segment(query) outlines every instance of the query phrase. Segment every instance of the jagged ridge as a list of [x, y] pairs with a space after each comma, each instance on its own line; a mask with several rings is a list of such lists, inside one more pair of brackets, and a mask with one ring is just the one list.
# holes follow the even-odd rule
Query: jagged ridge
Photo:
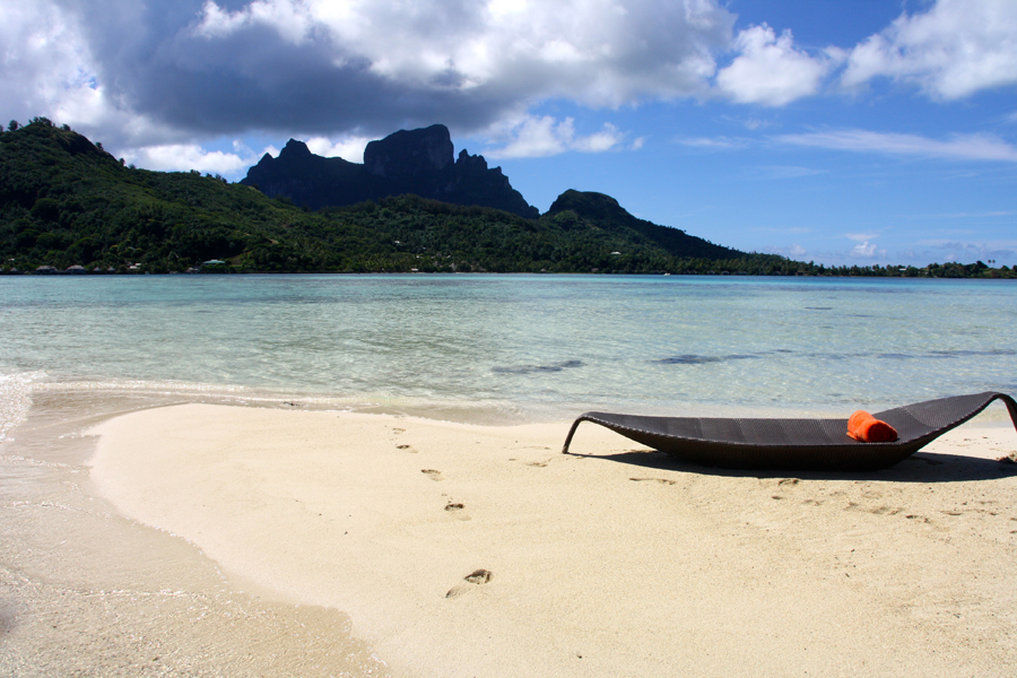
[[284, 197], [298, 205], [312, 209], [347, 205], [394, 195], [410, 194], [460, 205], [494, 207], [528, 218], [536, 218], [539, 213], [514, 190], [500, 168], [488, 168], [485, 158], [461, 151], [457, 159], [453, 160], [453, 147], [448, 129], [443, 125], [433, 125], [426, 128], [398, 131], [382, 139], [370, 142], [365, 149], [363, 165], [338, 158], [327, 158], [313, 154], [303, 142], [291, 139], [275, 159], [267, 153], [240, 183], [253, 186], [272, 197]]

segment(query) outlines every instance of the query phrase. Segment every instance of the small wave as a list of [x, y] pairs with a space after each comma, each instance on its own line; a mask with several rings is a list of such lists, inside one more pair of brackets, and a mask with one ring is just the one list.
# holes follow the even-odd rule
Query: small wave
[[0, 444], [7, 440], [10, 433], [15, 427], [25, 420], [32, 404], [32, 391], [36, 384], [46, 376], [44, 372], [36, 371], [32, 372], [22, 372], [7, 374], [0, 374]]

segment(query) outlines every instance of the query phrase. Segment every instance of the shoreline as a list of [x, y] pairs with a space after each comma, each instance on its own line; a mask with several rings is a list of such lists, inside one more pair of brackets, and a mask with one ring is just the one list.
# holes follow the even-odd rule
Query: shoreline
[[661, 276], [721, 278], [725, 277], [775, 279], [781, 278], [850, 279], [965, 280], [1008, 280], [1017, 278], [1007, 267], [985, 268], [991, 275], [971, 274], [931, 275], [920, 272], [933, 267], [957, 266], [959, 271], [974, 265], [955, 262], [931, 262], [920, 268], [909, 266], [919, 272], [908, 274], [899, 271], [903, 264], [889, 265], [882, 271], [898, 271], [894, 273], [882, 272], [872, 268], [869, 273], [774, 273], [690, 272], [673, 272], [664, 270], [644, 272], [604, 271], [562, 271], [530, 270], [506, 271], [457, 271], [443, 270], [421, 271], [417, 270], [339, 271], [322, 270], [298, 271], [216, 270], [212, 271], [192, 270], [180, 270], [159, 272], [119, 270], [98, 270], [72, 267], [62, 270], [52, 266], [41, 266], [33, 270], [24, 270], [0, 268], [0, 276], [41, 276], [45, 277], [84, 276], [313, 276], [544, 276], [612, 276], [626, 277], [641, 276], [652, 277]]
[[96, 489], [129, 518], [187, 540], [238, 579], [279, 600], [338, 609], [351, 614], [354, 635], [365, 639], [398, 675], [582, 675], [713, 674], [732, 671], [856, 673], [922, 669], [926, 675], [998, 670], [1017, 661], [1005, 639], [1017, 628], [1017, 603], [1005, 576], [1017, 542], [1017, 513], [1009, 508], [1017, 482], [1012, 468], [993, 459], [1013, 452], [1015, 432], [975, 419], [891, 469], [875, 474], [752, 475], [680, 465], [659, 454], [626, 454], [635, 445], [599, 427], [580, 428], [573, 449], [587, 456], [561, 456], [562, 423], [495, 426], [450, 423], [396, 415], [186, 404], [149, 409], [108, 419], [89, 432], [99, 436], [89, 472]]
[[[272, 675], [387, 676], [388, 668], [362, 640], [352, 634], [351, 621], [343, 611], [315, 606], [293, 606], [242, 586], [192, 544], [176, 536], [129, 519], [96, 492], [87, 467], [97, 440], [84, 431], [116, 416], [148, 410], [155, 404], [150, 394], [120, 393], [115, 396], [33, 390], [26, 416], [19, 417], [19, 407], [4, 411], [0, 442], [0, 541], [5, 545], [0, 555], [0, 675], [223, 675]], [[6, 394], [5, 403], [19, 404], [18, 389]]]

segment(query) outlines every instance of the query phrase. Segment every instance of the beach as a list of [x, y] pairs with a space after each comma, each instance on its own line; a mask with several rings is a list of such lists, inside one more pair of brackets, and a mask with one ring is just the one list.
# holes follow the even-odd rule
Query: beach
[[273, 603], [339, 610], [349, 615], [352, 631], [394, 675], [596, 675], [847, 674], [1001, 675], [1017, 664], [1017, 653], [1010, 640], [1017, 627], [1017, 598], [1010, 581], [1017, 545], [1017, 467], [996, 459], [1014, 453], [1017, 433], [978, 417], [891, 469], [873, 473], [758, 474], [684, 465], [595, 426], [580, 427], [570, 455], [559, 454], [567, 424], [480, 426], [389, 415], [186, 404], [138, 411], [105, 421], [88, 432], [98, 437], [89, 472], [95, 489], [129, 519], [198, 548], [240, 589]]
[[989, 282], [583, 276], [421, 276], [235, 276], [27, 277], [0, 279], [0, 629], [0, 675], [462, 676], [571, 675], [1008, 675], [1017, 661], [1010, 639], [1017, 627], [1010, 572], [1017, 559], [1017, 465], [996, 461], [1017, 451], [1017, 435], [999, 403], [895, 466], [875, 473], [735, 472], [684, 464], [589, 423], [580, 427], [568, 456], [559, 453], [572, 419], [585, 410], [697, 416], [840, 417], [963, 392], [1015, 392], [1017, 288]]

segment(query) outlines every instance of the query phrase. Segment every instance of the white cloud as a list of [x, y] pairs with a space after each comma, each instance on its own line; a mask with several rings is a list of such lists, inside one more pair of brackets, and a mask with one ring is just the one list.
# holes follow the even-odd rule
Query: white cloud
[[3, 84], [3, 107], [6, 114], [26, 119], [44, 113], [60, 122], [76, 123], [93, 121], [103, 116], [104, 92], [97, 80], [97, 72], [89, 47], [73, 14], [64, 12], [50, 2], [31, 2], [5, 3], [2, 9], [3, 19], [0, 23], [0, 80]]
[[1017, 162], [1017, 147], [995, 136], [981, 134], [955, 135], [945, 140], [931, 138], [913, 134], [887, 133], [856, 129], [780, 135], [773, 138], [778, 142], [794, 145], [859, 152], [874, 152], [897, 155], [966, 160]]
[[[101, 140], [111, 149], [139, 149], [251, 132], [260, 134], [300, 130], [328, 139], [351, 130], [376, 136], [400, 128], [440, 121], [464, 132], [476, 132], [502, 120], [518, 118], [538, 102], [556, 98], [596, 107], [613, 107], [647, 100], [707, 96], [716, 67], [715, 55], [728, 49], [735, 17], [717, 0], [565, 0], [559, 2], [436, 0], [184, 0], [0, 0], [0, 81], [4, 82], [3, 115], [23, 120], [42, 114]], [[566, 144], [568, 148], [593, 152], [615, 147], [622, 134], [607, 127]], [[344, 141], [335, 141], [339, 153], [360, 152]]]
[[[489, 130], [489, 134], [500, 142], [501, 146], [485, 151], [485, 155], [495, 159], [506, 158], [539, 157], [549, 156], [571, 151], [595, 153], [623, 148], [625, 137], [613, 124], [605, 123], [600, 131], [587, 135], [577, 135], [573, 118], [569, 117], [559, 121], [551, 116], [525, 116], [508, 124], [500, 125]], [[642, 146], [643, 139], [636, 139], [628, 148], [637, 149]]]
[[735, 47], [741, 54], [718, 73], [716, 80], [720, 90], [736, 102], [761, 104], [769, 106], [782, 106], [802, 97], [814, 94], [819, 90], [823, 78], [829, 70], [832, 62], [829, 57], [815, 58], [794, 47], [792, 33], [787, 29], [778, 37], [772, 28], [765, 24], [741, 30], [735, 41]]
[[871, 258], [875, 256], [877, 252], [877, 248], [876, 245], [868, 241], [858, 242], [852, 249], [851, 252], [851, 256], [862, 258]]
[[[0, 0], [0, 77], [4, 117], [24, 120], [39, 114], [69, 124], [120, 155], [161, 159], [162, 147], [190, 148], [224, 136], [302, 132], [312, 137], [316, 152], [353, 159], [362, 158], [361, 135], [379, 136], [399, 128], [442, 122], [463, 134], [508, 127], [506, 134], [490, 136], [500, 158], [637, 148], [644, 142], [609, 124], [578, 134], [575, 122], [530, 115], [539, 103], [555, 99], [593, 107], [614, 107], [650, 101], [719, 96], [749, 104], [778, 107], [819, 92], [841, 59], [850, 59], [842, 82], [856, 87], [880, 75], [915, 83], [942, 98], [958, 98], [982, 89], [1017, 84], [1017, 0], [939, 0], [925, 12], [901, 16], [889, 28], [849, 50], [807, 51], [795, 45], [790, 31], [779, 33], [763, 23], [732, 34], [735, 18], [724, 0], [564, 0], [554, 3], [527, 0], [235, 0]], [[792, 144], [880, 151], [904, 155], [1014, 161], [1017, 147], [993, 136], [971, 135], [942, 139], [845, 130], [777, 138]], [[719, 137], [679, 140], [685, 145], [703, 148], [740, 148], [742, 140]], [[184, 155], [205, 167], [223, 167], [231, 159], [193, 150]], [[734, 57], [718, 72], [718, 54]]]
[[210, 0], [206, 1], [191, 34], [209, 40], [222, 40], [256, 28], [269, 29], [291, 45], [321, 41], [331, 46], [332, 57], [339, 63], [363, 62], [372, 74], [405, 85], [520, 97], [566, 96], [589, 104], [615, 106], [639, 97], [689, 96], [705, 92], [715, 69], [714, 53], [726, 47], [735, 17], [713, 0], [682, 0], [664, 3], [653, 0], [566, 0], [556, 3], [491, 1], [486, 3], [421, 0], [411, 4], [394, 0], [349, 0], [343, 4], [327, 0], [257, 0], [231, 11]]
[[882, 76], [913, 83], [937, 98], [949, 100], [963, 98], [981, 90], [1017, 84], [1017, 3], [1012, 0], [938, 0], [927, 12], [913, 15], [903, 14], [883, 31], [870, 37], [851, 50], [842, 80], [845, 86], [856, 87], [874, 78]]
[[748, 147], [752, 143], [751, 139], [736, 137], [718, 136], [720, 137], [676, 137], [675, 142], [681, 145], [697, 148], [712, 150], [718, 150], [739, 149]]
[[196, 144], [162, 144], [129, 149], [123, 152], [125, 161], [148, 169], [167, 171], [184, 171], [193, 169], [202, 172], [233, 176], [241, 173], [257, 159], [250, 157], [243, 157], [236, 153], [227, 153], [220, 151], [208, 151]]
[[879, 235], [875, 233], [845, 233], [844, 237], [856, 243], [850, 251], [850, 256], [854, 258], [871, 259], [878, 256], [885, 257], [887, 251], [879, 249], [873, 241], [877, 239]]
[[339, 157], [349, 162], [362, 163], [365, 147], [373, 138], [360, 136], [352, 136], [342, 137], [337, 140], [332, 140], [325, 137], [317, 136], [306, 140], [306, 144], [312, 153], [325, 157]]

